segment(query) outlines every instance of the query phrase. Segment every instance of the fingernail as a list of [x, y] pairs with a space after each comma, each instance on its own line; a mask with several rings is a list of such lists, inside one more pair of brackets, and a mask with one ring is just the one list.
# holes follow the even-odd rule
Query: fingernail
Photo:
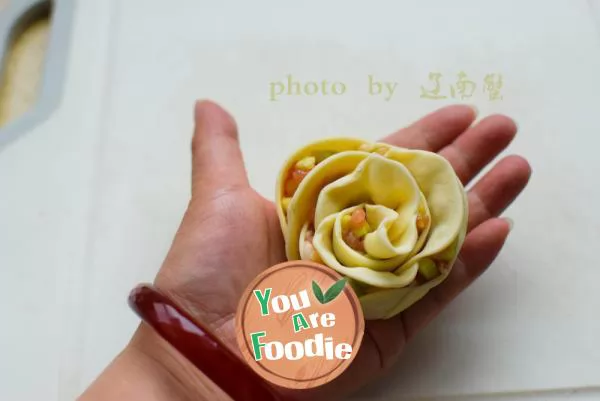
[[201, 100], [196, 100], [194, 104], [194, 108], [193, 112], [194, 120], [195, 122], [198, 118], [199, 112], [199, 110], [201, 106]]
[[201, 117], [203, 112], [204, 112], [205, 106], [211, 103], [210, 101], [203, 99], [197, 99], [194, 105], [194, 119], [197, 120]]
[[512, 218], [506, 217], [503, 219], [508, 223], [509, 227], [509, 231], [513, 231], [512, 230], [514, 226], [514, 220]]

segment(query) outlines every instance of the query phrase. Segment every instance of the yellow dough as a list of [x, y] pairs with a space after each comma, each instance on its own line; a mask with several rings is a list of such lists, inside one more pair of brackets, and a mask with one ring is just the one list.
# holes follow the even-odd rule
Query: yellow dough
[[[323, 263], [348, 278], [360, 299], [366, 319], [385, 319], [395, 316], [416, 302], [447, 277], [462, 245], [466, 232], [468, 212], [465, 190], [450, 164], [436, 153], [395, 147], [381, 143], [373, 143], [351, 138], [332, 138], [309, 144], [292, 155], [281, 169], [277, 182], [276, 195], [277, 210], [286, 245], [286, 252], [288, 260], [309, 259]], [[344, 240], [343, 224], [359, 208], [363, 209], [369, 231], [361, 237], [362, 247], [357, 251]], [[293, 170], [307, 165], [306, 160], [310, 161], [309, 169], [293, 193], [287, 193], [286, 184]], [[315, 156], [318, 163], [312, 163]]]

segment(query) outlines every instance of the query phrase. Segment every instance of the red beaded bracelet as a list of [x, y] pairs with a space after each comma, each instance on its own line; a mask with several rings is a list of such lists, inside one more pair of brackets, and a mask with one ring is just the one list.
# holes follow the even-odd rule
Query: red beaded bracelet
[[168, 297], [149, 285], [139, 285], [129, 294], [129, 305], [143, 321], [150, 325], [158, 334], [175, 348], [204, 374], [225, 392], [235, 401], [257, 400], [262, 401], [283, 401], [283, 397], [272, 387], [220, 341], [206, 328], [193, 319], [187, 312]]

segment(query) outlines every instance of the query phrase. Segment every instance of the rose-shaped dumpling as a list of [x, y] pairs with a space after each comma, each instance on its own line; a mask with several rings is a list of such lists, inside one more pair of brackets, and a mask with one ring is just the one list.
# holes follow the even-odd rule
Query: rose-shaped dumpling
[[312, 143], [293, 154], [282, 168], [277, 182], [276, 205], [285, 240], [287, 258], [291, 260], [303, 259], [323, 263], [347, 278], [359, 297], [366, 319], [387, 319], [405, 310], [447, 277], [462, 245], [466, 232], [468, 212], [465, 190], [450, 164], [438, 154], [347, 138], [335, 138]]

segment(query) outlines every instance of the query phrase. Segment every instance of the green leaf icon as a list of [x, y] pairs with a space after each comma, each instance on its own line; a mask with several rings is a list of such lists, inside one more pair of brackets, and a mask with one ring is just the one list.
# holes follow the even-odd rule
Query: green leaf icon
[[347, 281], [347, 279], [346, 278], [342, 278], [331, 286], [326, 292], [324, 296], [324, 300], [323, 304], [325, 304], [334, 300], [343, 290]]
[[312, 289], [314, 294], [317, 299], [321, 304], [325, 303], [324, 300], [324, 296], [322, 291], [318, 284], [313, 280], [312, 283]]

